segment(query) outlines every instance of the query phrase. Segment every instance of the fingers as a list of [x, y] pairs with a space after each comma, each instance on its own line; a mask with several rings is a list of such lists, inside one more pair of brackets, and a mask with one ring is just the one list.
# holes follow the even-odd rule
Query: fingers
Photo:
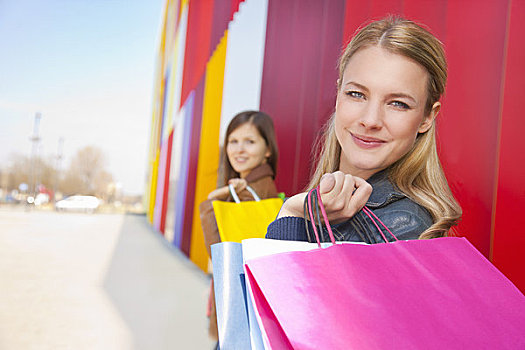
[[372, 191], [372, 187], [363, 179], [338, 171], [333, 173], [324, 175], [321, 179], [319, 187], [322, 200], [327, 212], [329, 219], [339, 221], [350, 218], [363, 208], [367, 201]]
[[247, 182], [245, 179], [239, 178], [233, 178], [228, 181], [228, 184], [233, 185], [235, 190], [238, 192], [244, 190], [247, 186]]
[[[325, 174], [325, 180], [322, 179], [324, 190], [330, 188], [330, 190], [324, 192], [320, 189], [321, 198], [325, 207], [331, 212], [339, 212], [344, 209], [353, 190], [353, 181], [351, 175], [345, 175], [342, 171], [337, 171], [331, 174]], [[349, 194], [347, 193], [349, 188], [351, 188]]]
[[352, 216], [354, 215], [365, 206], [372, 192], [372, 186], [367, 182], [363, 179], [358, 177], [353, 177], [355, 182], [355, 190], [351, 196], [346, 209], [347, 210], [346, 214]]
[[331, 191], [335, 185], [336, 180], [335, 179], [334, 175], [330, 173], [328, 173], [323, 175], [320, 181], [319, 188], [320, 186], [320, 194], [324, 194], [327, 193]]
[[247, 181], [243, 179], [239, 179], [241, 180], [239, 181], [237, 187], [238, 185], [237, 190], [240, 191], [244, 190], [247, 186]]

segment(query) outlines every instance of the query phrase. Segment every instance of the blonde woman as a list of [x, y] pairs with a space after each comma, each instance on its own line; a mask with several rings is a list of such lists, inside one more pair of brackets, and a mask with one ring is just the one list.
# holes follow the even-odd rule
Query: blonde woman
[[[435, 125], [441, 106], [440, 99], [446, 86], [447, 70], [442, 44], [427, 30], [411, 21], [396, 17], [389, 17], [369, 24], [357, 32], [340, 57], [335, 112], [326, 126], [323, 146], [310, 187], [320, 186], [321, 197], [338, 240], [382, 243], [383, 238], [367, 216], [361, 210], [365, 205], [375, 213], [398, 238], [403, 240], [446, 236], [461, 217], [461, 209], [451, 193], [436, 151]], [[308, 240], [303, 215], [304, 192], [292, 197], [286, 201], [277, 219], [268, 228], [267, 238], [291, 240]]]

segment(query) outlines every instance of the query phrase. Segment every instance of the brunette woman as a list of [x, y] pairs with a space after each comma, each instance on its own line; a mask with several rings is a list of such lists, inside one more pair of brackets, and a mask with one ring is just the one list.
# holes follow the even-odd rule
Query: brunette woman
[[[232, 120], [227, 129], [223, 146], [221, 163], [219, 171], [220, 181], [219, 187], [208, 195], [208, 199], [200, 204], [200, 215], [206, 248], [211, 258], [211, 253], [210, 249], [211, 245], [220, 242], [220, 238], [212, 204], [213, 200], [233, 201], [228, 185], [232, 184], [241, 201], [254, 200], [253, 196], [245, 187], [250, 186], [261, 199], [279, 197], [274, 182], [278, 157], [278, 152], [273, 123], [272, 119], [265, 113], [258, 111], [245, 111], [236, 115]], [[210, 335], [217, 340], [217, 324], [213, 288], [210, 297]]]

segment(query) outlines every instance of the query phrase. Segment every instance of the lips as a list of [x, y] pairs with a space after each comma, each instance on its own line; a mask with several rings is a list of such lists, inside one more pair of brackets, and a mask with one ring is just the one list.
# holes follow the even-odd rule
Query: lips
[[376, 148], [382, 146], [386, 141], [376, 138], [368, 136], [355, 134], [351, 132], [350, 133], [355, 144], [360, 147], [365, 149]]

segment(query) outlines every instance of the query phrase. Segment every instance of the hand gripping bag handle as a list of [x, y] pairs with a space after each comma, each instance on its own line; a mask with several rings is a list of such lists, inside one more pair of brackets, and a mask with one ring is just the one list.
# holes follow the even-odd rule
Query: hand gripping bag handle
[[[312, 211], [312, 201], [311, 197], [316, 194], [317, 205], [320, 209], [332, 243], [335, 244], [335, 239], [331, 227], [327, 218], [327, 214], [321, 199], [319, 187], [319, 186], [309, 191], [307, 195], [307, 199], [305, 202], [305, 213], [307, 206], [310, 218], [318, 246], [321, 247], [320, 242], [319, 235], [315, 223], [315, 218]], [[384, 240], [387, 244], [389, 242], [385, 236], [377, 223], [378, 221], [397, 242], [397, 238], [388, 228], [368, 207], [364, 206], [362, 210], [369, 218], [376, 227]], [[309, 234], [308, 226], [305, 220], [307, 233], [309, 237]], [[319, 222], [320, 231], [322, 229], [321, 222]], [[305, 215], [306, 218], [306, 212]]]
[[[240, 203], [241, 202], [237, 194], [233, 185], [231, 184], [228, 185], [231, 194], [233, 198], [236, 203]], [[260, 198], [254, 190], [249, 186], [246, 187], [246, 188], [252, 195], [255, 201], [259, 201], [261, 200]]]

